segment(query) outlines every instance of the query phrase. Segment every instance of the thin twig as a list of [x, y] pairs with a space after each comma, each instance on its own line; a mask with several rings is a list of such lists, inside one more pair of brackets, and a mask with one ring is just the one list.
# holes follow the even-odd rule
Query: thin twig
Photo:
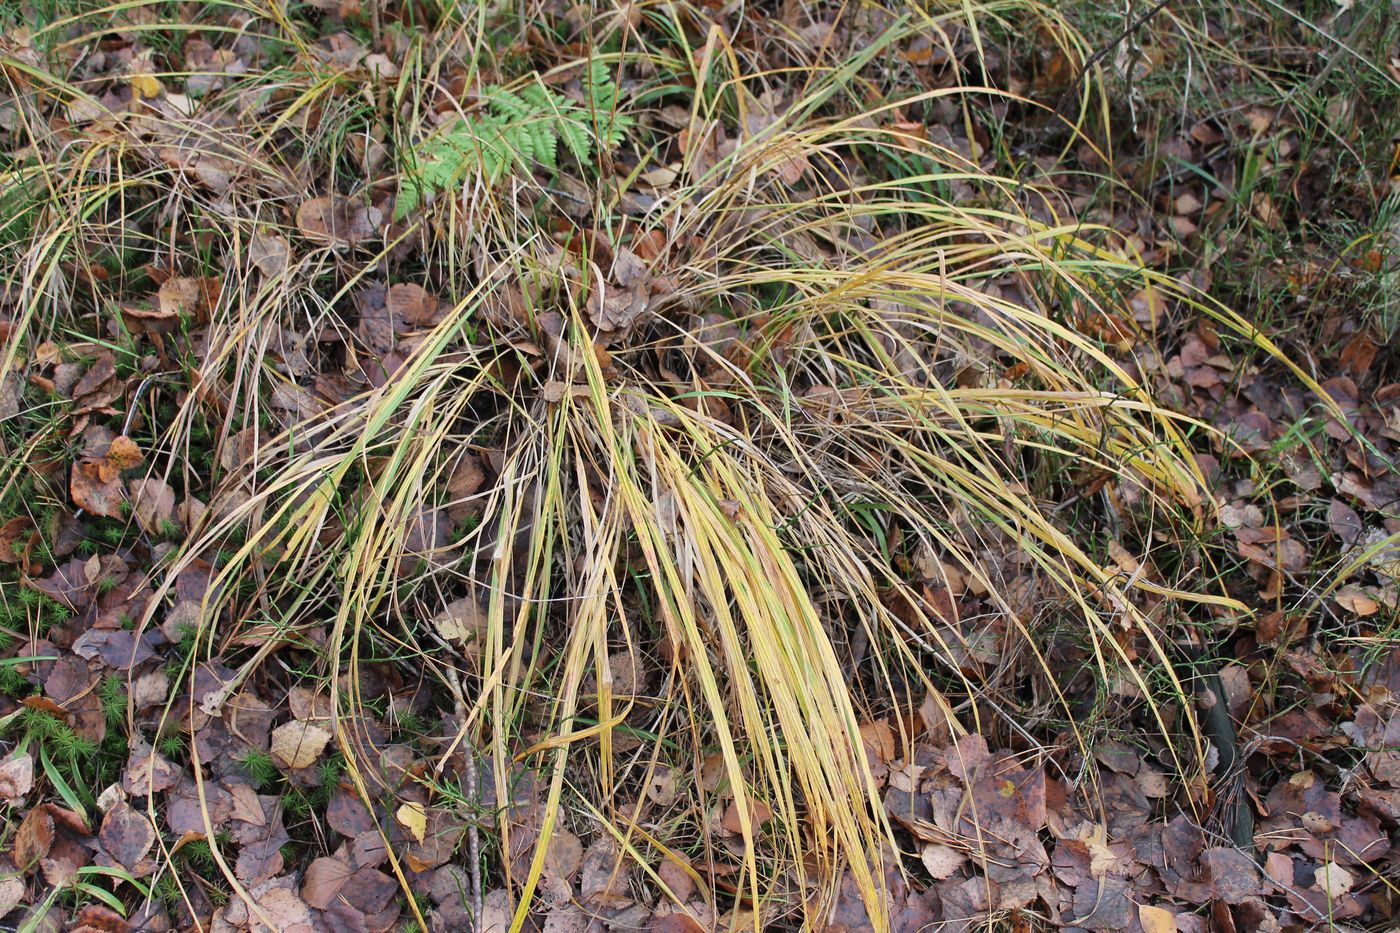
[[1062, 114], [1065, 106], [1085, 80], [1090, 70], [1100, 62], [1123, 42], [1166, 7], [1172, 0], [1159, 0], [1152, 7], [1132, 20], [1121, 32], [1087, 59], [1080, 68], [1077, 74], [1061, 97], [1055, 109], [1056, 113]]
[[[475, 812], [468, 821], [468, 852], [470, 863], [472, 906], [472, 922], [474, 931], [480, 931], [483, 901], [479, 851], [480, 847], [480, 835]], [[463, 750], [465, 760], [468, 789], [473, 806], [479, 810], [481, 799], [479, 771], [476, 759], [476, 745], [468, 739]], [[467, 707], [461, 682], [456, 670], [450, 663], [444, 666], [444, 677], [453, 696], [455, 718], [462, 723], [466, 723]]]

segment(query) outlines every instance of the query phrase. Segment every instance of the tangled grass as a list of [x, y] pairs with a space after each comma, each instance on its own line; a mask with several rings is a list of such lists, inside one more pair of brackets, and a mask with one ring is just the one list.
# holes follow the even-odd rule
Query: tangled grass
[[[1206, 794], [1205, 749], [1168, 649], [1184, 616], [1248, 611], [1208, 585], [1213, 508], [1190, 439], [1211, 429], [1162, 405], [1146, 387], [1142, 314], [1199, 315], [1266, 345], [1243, 320], [1140, 262], [1124, 236], [1076, 217], [1045, 172], [996, 175], [995, 160], [928, 133], [916, 114], [1005, 106], [1038, 115], [1072, 147], [1105, 106], [1094, 69], [1073, 85], [1071, 119], [1007, 90], [961, 85], [910, 92], [888, 65], [912, 39], [943, 47], [1032, 23], [1077, 68], [1093, 51], [1049, 6], [1015, 2], [851, 9], [824, 38], [774, 27], [772, 49], [735, 48], [689, 4], [647, 4], [586, 19], [587, 52], [517, 76], [502, 51], [531, 17], [501, 19], [485, 5], [397, 35], [397, 75], [373, 83], [316, 43], [282, 5], [230, 5], [210, 24], [180, 25], [173, 4], [114, 4], [53, 21], [3, 54], [23, 154], [12, 159], [0, 192], [5, 300], [14, 313], [0, 372], [15, 372], [47, 342], [114, 348], [123, 367], [151, 383], [151, 468], [206, 492], [210, 508], [162, 561], [159, 588], [139, 626], [158, 624], [181, 572], [204, 560], [214, 566], [186, 674], [203, 658], [237, 658], [240, 684], [288, 646], [324, 629], [310, 677], [327, 684], [348, 774], [366, 795], [381, 776], [357, 715], [365, 660], [392, 657], [467, 687], [459, 739], [480, 750], [501, 787], [520, 763], [547, 775], [546, 821], [526, 872], [498, 865], [524, 921], [556, 822], [586, 808], [632, 853], [710, 845], [716, 805], [733, 798], [742, 870], [733, 887], [760, 925], [793, 911], [822, 915], [848, 869], [877, 921], [896, 843], [872, 780], [861, 725], [926, 697], [951, 730], [1013, 729], [1029, 736], [1058, 721], [1079, 744], [1115, 688], [1133, 694], [1170, 743], [1180, 780]], [[311, 237], [295, 217], [309, 190], [389, 215], [402, 157], [443, 123], [442, 95], [465, 99], [453, 78], [557, 82], [599, 60], [614, 70], [633, 129], [620, 162], [604, 152], [567, 182], [521, 172], [492, 187], [477, 172], [406, 219], [362, 237]], [[165, 96], [115, 117], [88, 91], [77, 55], [123, 15], [153, 42], [224, 33], [260, 43], [261, 55], [186, 108]], [[217, 295], [164, 336], [163, 370], [142, 364], [150, 342], [118, 308], [152, 281], [142, 267], [218, 276]], [[388, 278], [446, 296], [446, 309], [387, 350], [366, 347], [357, 293]], [[1066, 696], [1043, 635], [1069, 629], [1090, 646], [1103, 694], [1088, 707]], [[720, 771], [662, 825], [636, 820], [638, 792], [668, 768], [696, 773]], [[60, 421], [32, 420], [24, 437], [7, 437], [5, 492], [24, 487], [29, 462], [64, 443]], [[431, 620], [445, 603], [465, 597], [481, 607], [476, 642], [460, 656], [441, 650]], [[990, 618], [954, 619], [909, 572], [914, 562], [945, 589], [982, 593]], [[1012, 634], [990, 677], [958, 662], [987, 627]], [[340, 398], [311, 397], [316, 376], [339, 378]], [[187, 80], [132, 65], [132, 84]], [[916, 722], [895, 715], [898, 744], [911, 746]], [[1111, 554], [1107, 538], [1139, 548], [1132, 562]], [[1019, 677], [1033, 695], [1008, 698], [1004, 685]], [[212, 853], [235, 890], [243, 890], [215, 844]], [[480, 485], [453, 482], [484, 461]], [[444, 531], [445, 509], [473, 517]]]

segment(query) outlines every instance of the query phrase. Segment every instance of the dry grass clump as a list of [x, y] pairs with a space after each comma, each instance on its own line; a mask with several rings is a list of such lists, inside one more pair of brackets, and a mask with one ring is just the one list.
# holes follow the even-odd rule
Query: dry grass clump
[[[564, 15], [582, 44], [539, 44], [525, 15], [511, 21], [484, 7], [419, 28], [378, 22], [396, 55], [367, 57], [336, 36], [315, 41], [282, 7], [234, 7], [197, 34], [233, 30], [232, 55], [200, 73], [169, 74], [142, 60], [120, 63], [126, 95], [110, 90], [107, 67], [78, 56], [104, 28], [147, 30], [169, 43], [203, 42], [164, 5], [112, 8], [57, 21], [6, 49], [16, 155], [1, 191], [7, 371], [33, 363], [47, 341], [115, 353], [139, 427], [159, 442], [147, 457], [204, 500], [160, 562], [160, 585], [138, 625], [158, 624], [190, 567], [208, 567], [191, 662], [219, 656], [249, 679], [289, 644], [313, 647], [349, 775], [368, 794], [380, 768], [358, 718], [363, 664], [394, 657], [464, 687], [460, 739], [480, 750], [500, 787], [521, 763], [546, 775], [545, 819], [531, 859], [497, 865], [523, 916], [542, 875], [555, 822], [590, 806], [628, 854], [687, 844], [737, 868], [732, 893], [767, 923], [791, 909], [821, 914], [848, 868], [875, 913], [893, 845], [860, 727], [926, 700], [948, 726], [1040, 736], [1055, 721], [1077, 742], [1087, 715], [1128, 697], [1170, 737], [1180, 781], [1204, 786], [1204, 751], [1168, 649], [1183, 614], [1244, 609], [1201, 587], [1203, 551], [1188, 542], [1214, 510], [1186, 436], [1206, 429], [1158, 404], [1144, 385], [1142, 332], [1162, 314], [1206, 314], [1246, 335], [1248, 327], [1177, 282], [1143, 268], [1122, 236], [1066, 214], [1046, 175], [999, 177], [978, 139], [946, 129], [974, 107], [1031, 106], [1014, 92], [953, 85], [911, 92], [901, 64], [979, 39], [979, 28], [1035, 21], [1075, 66], [1089, 50], [1048, 7], [1009, 3], [910, 12], [861, 6], [820, 24], [771, 24], [771, 49], [733, 47], [688, 4]], [[486, 113], [472, 89], [545, 85], [578, 102], [581, 74], [606, 64], [632, 125], [620, 146], [549, 172], [520, 165], [492, 185], [468, 153], [452, 184], [397, 221], [394, 201], [424, 140]], [[1043, 634], [1077, 632], [1103, 688], [1094, 702], [1068, 697]], [[30, 458], [65, 444], [69, 426], [36, 422], [8, 451], [7, 491], [25, 482]], [[649, 785], [676, 772], [693, 777], [689, 805], [637, 820]], [[900, 713], [893, 741], [908, 748], [923, 725]], [[1092, 74], [1068, 110], [1096, 107]], [[959, 618], [961, 593], [974, 594], [984, 614]], [[443, 626], [442, 608], [456, 600], [467, 620]]]

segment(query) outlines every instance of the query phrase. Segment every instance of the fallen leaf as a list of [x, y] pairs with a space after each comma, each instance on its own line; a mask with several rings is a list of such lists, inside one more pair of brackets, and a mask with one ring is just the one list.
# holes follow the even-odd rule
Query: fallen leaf
[[17, 875], [0, 869], [0, 917], [4, 916], [17, 907], [25, 897], [25, 886], [23, 880]]
[[474, 659], [481, 657], [483, 639], [487, 629], [487, 617], [477, 600], [470, 596], [450, 602], [433, 618], [432, 623], [439, 636], [458, 647], [467, 658]]
[[920, 852], [921, 860], [929, 873], [935, 880], [944, 880], [952, 876], [968, 859], [966, 853], [952, 847], [936, 843], [927, 843]]
[[666, 765], [658, 765], [646, 785], [646, 796], [660, 806], [667, 807], [674, 803], [677, 795], [677, 777], [676, 770]]
[[222, 280], [218, 277], [197, 277], [173, 276], [162, 283], [157, 292], [157, 305], [161, 312], [172, 317], [186, 317], [196, 322], [207, 321], [218, 300], [222, 287]]
[[1178, 928], [1175, 915], [1166, 909], [1141, 903], [1138, 908], [1139, 921], [1145, 933], [1177, 933]]
[[54, 841], [54, 822], [52, 816], [44, 806], [36, 806], [27, 813], [21, 822], [14, 838], [13, 849], [13, 858], [21, 871], [27, 871], [47, 855]]
[[[749, 800], [749, 822], [751, 831], [755, 831], [772, 817], [772, 809], [761, 801]], [[727, 809], [721, 822], [724, 829], [733, 834], [740, 834], [743, 830], [743, 820], [737, 801], [732, 801]]]
[[438, 298], [416, 284], [404, 283], [390, 286], [385, 295], [385, 306], [392, 316], [414, 326], [424, 326], [434, 324], [440, 319]]
[[1355, 882], [1354, 875], [1334, 863], [1329, 862], [1314, 870], [1315, 886], [1330, 899], [1339, 899], [1346, 895], [1352, 888]]
[[30, 543], [34, 538], [35, 530], [33, 522], [26, 514], [11, 519], [0, 526], [0, 563], [28, 563], [28, 553], [30, 549]]
[[340, 245], [358, 243], [376, 235], [382, 221], [382, 214], [377, 208], [365, 206], [350, 199], [337, 196], [312, 198], [302, 203], [298, 208], [296, 218], [297, 225], [302, 235], [310, 239], [330, 242]]
[[305, 872], [301, 889], [301, 897], [313, 908], [324, 910], [332, 904], [346, 882], [354, 872], [350, 865], [337, 858], [321, 857], [312, 862]]
[[125, 497], [119, 476], [103, 480], [101, 463], [95, 461], [83, 460], [74, 465], [70, 482], [70, 493], [75, 504], [87, 512], [101, 517], [118, 518], [122, 516]]
[[290, 257], [290, 248], [287, 240], [279, 234], [256, 233], [249, 240], [248, 253], [249, 259], [262, 274], [270, 278], [284, 272], [288, 266]]
[[158, 478], [134, 479], [128, 484], [135, 519], [144, 532], [153, 537], [158, 537], [165, 533], [166, 526], [173, 521], [175, 505], [175, 493], [172, 487]]
[[609, 836], [602, 836], [589, 847], [583, 858], [580, 886], [580, 900], [590, 908], [600, 909], [624, 907], [633, 901], [628, 894], [630, 870], [620, 859], [615, 842]]
[[427, 825], [427, 820], [425, 808], [421, 803], [410, 802], [402, 805], [396, 813], [396, 819], [409, 833], [413, 840], [420, 843], [424, 841]]
[[122, 781], [122, 788], [128, 793], [140, 797], [166, 790], [178, 783], [181, 771], [145, 740], [141, 739], [131, 745]]
[[0, 800], [9, 803], [29, 793], [33, 785], [33, 759], [28, 752], [14, 752], [0, 764]]
[[1379, 611], [1380, 603], [1375, 599], [1364, 589], [1358, 586], [1349, 584], [1341, 588], [1334, 593], [1332, 599], [1343, 609], [1359, 617], [1369, 617]]
[[678, 902], [683, 904], [689, 901], [696, 888], [695, 881], [692, 874], [693, 869], [689, 860], [682, 853], [672, 852], [669, 856], [663, 859], [656, 869], [657, 875], [675, 897]]
[[271, 755], [285, 767], [294, 770], [309, 767], [317, 761], [332, 737], [331, 733], [317, 725], [297, 720], [293, 720], [275, 729], [271, 734]]
[[106, 814], [99, 835], [99, 840], [105, 852], [129, 871], [136, 873], [137, 866], [154, 845], [156, 838], [155, 830], [147, 817], [122, 800]]

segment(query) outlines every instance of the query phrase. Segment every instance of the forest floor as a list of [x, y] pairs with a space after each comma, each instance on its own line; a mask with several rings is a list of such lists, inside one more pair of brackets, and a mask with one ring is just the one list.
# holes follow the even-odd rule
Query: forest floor
[[1142, 933], [1394, 929], [1400, 918], [1400, 15], [1390, 0], [1091, 0], [444, 2], [429, 0], [0, 0], [0, 930], [309, 931], [1132, 930]]

